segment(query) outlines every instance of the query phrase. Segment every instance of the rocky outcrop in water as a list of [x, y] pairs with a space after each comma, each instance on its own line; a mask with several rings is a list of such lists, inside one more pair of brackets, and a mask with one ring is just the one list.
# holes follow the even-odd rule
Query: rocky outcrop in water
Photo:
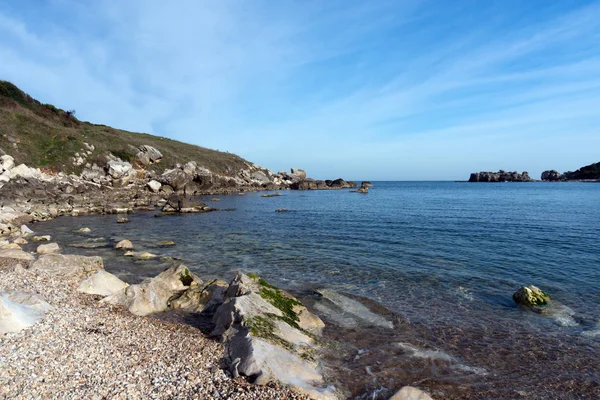
[[585, 166], [575, 171], [568, 171], [562, 174], [555, 170], [548, 170], [543, 172], [541, 176], [541, 181], [600, 181], [600, 162]]
[[524, 286], [518, 289], [513, 295], [513, 299], [517, 304], [527, 306], [536, 306], [545, 305], [551, 300], [550, 296], [535, 286], [531, 285], [526, 287]]
[[560, 181], [562, 178], [562, 176], [558, 171], [554, 170], [546, 170], [548, 171], [544, 171], [541, 175], [541, 180], [544, 181]]
[[501, 170], [497, 172], [483, 172], [473, 173], [470, 175], [469, 182], [532, 182], [534, 181], [529, 175], [526, 171], [519, 173], [515, 171], [513, 172], [509, 172]]
[[354, 182], [347, 182], [340, 178], [333, 180], [316, 180], [308, 178], [307, 179], [301, 180], [294, 182], [289, 187], [294, 190], [318, 190], [339, 189], [343, 189], [354, 188], [358, 185]]

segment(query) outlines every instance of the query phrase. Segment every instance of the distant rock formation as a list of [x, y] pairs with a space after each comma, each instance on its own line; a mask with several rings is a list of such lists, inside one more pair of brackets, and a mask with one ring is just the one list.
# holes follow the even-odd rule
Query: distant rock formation
[[541, 176], [541, 181], [600, 181], [600, 162], [592, 164], [583, 167], [575, 171], [568, 171], [561, 174], [555, 170], [548, 170], [543, 172]]
[[502, 170], [496, 172], [483, 172], [473, 173], [470, 175], [469, 182], [533, 182], [533, 179], [529, 176], [528, 172], [524, 171], [521, 174], [515, 171], [513, 172], [509, 172]]
[[339, 189], [354, 188], [358, 185], [354, 182], [348, 182], [340, 178], [333, 180], [316, 180], [309, 178], [294, 182], [290, 185], [290, 189], [295, 190], [316, 190]]
[[547, 170], [542, 173], [541, 178], [542, 181], [557, 181], [561, 180], [562, 176], [558, 171], [554, 170]]

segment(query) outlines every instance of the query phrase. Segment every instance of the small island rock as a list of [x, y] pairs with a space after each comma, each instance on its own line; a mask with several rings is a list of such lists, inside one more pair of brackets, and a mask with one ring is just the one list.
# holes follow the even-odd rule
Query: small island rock
[[527, 306], [535, 306], [546, 305], [550, 299], [551, 300], [550, 296], [535, 286], [531, 285], [526, 287], [524, 286], [518, 289], [513, 295], [513, 299], [517, 304]]

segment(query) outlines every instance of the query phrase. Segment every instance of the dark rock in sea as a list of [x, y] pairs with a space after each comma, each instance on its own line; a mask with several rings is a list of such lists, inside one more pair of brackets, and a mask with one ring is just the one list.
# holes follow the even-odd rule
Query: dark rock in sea
[[548, 171], [544, 171], [541, 175], [541, 180], [544, 181], [557, 181], [561, 180], [562, 176], [558, 171], [554, 170], [546, 170]]
[[167, 213], [173, 212], [180, 213], [200, 212], [205, 211], [209, 211], [212, 209], [204, 203], [200, 201], [195, 198], [182, 196], [174, 194], [168, 197], [166, 204], [162, 207], [162, 212]]
[[293, 182], [290, 187], [291, 189], [296, 190], [316, 190], [318, 189], [316, 181], [312, 179], [309, 178], [307, 179], [296, 182]]
[[294, 182], [290, 185], [290, 189], [295, 190], [317, 190], [338, 189], [353, 188], [358, 186], [355, 182], [347, 182], [340, 178], [335, 180], [316, 180], [309, 178], [303, 180]]
[[374, 185], [370, 182], [368, 181], [364, 181], [361, 183], [361, 187], [365, 187], [372, 188], [373, 186]]
[[469, 180], [469, 182], [532, 182], [534, 181], [529, 175], [526, 171], [519, 173], [515, 171], [513, 172], [509, 172], [501, 170], [497, 172], [485, 172], [471, 173]]
[[122, 217], [118, 219], [117, 222], [118, 223], [120, 224], [132, 222], [127, 218], [126, 217]]
[[545, 305], [551, 300], [550, 296], [535, 286], [531, 285], [526, 287], [524, 286], [519, 288], [513, 295], [513, 299], [517, 304], [527, 306], [536, 306]]

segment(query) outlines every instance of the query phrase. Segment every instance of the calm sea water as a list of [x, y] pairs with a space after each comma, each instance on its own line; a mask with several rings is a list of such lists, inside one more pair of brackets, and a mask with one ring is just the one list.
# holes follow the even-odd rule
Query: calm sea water
[[[132, 240], [141, 250], [180, 258], [202, 278], [231, 278], [237, 269], [257, 273], [278, 286], [296, 291], [310, 303], [310, 289], [325, 288], [374, 301], [389, 311], [388, 317], [394, 321], [394, 330], [365, 326], [358, 329], [328, 328], [327, 337], [345, 339], [347, 346], [330, 354], [330, 374], [346, 387], [348, 397], [377, 398], [404, 384], [417, 384], [442, 398], [600, 398], [600, 183], [519, 183], [475, 184], [452, 182], [376, 182], [368, 195], [339, 191], [284, 191], [282, 197], [262, 198], [259, 193], [219, 197], [220, 201], [203, 200], [226, 211], [201, 214], [155, 218], [153, 212], [139, 212], [130, 217], [131, 224], [115, 224], [116, 216], [65, 217], [35, 226], [36, 233], [50, 233], [64, 246], [81, 243], [98, 248], [70, 248], [67, 252], [102, 255], [107, 269], [132, 283], [156, 274], [165, 266], [158, 261], [132, 261], [113, 249], [115, 241], [125, 238]], [[536, 284], [554, 298], [552, 309], [542, 314], [514, 306], [511, 296], [520, 285]], [[159, 240], [174, 240], [177, 246], [167, 248], [155, 247]], [[84, 236], [73, 231], [86, 225], [93, 233]], [[283, 207], [290, 212], [274, 212]]]

